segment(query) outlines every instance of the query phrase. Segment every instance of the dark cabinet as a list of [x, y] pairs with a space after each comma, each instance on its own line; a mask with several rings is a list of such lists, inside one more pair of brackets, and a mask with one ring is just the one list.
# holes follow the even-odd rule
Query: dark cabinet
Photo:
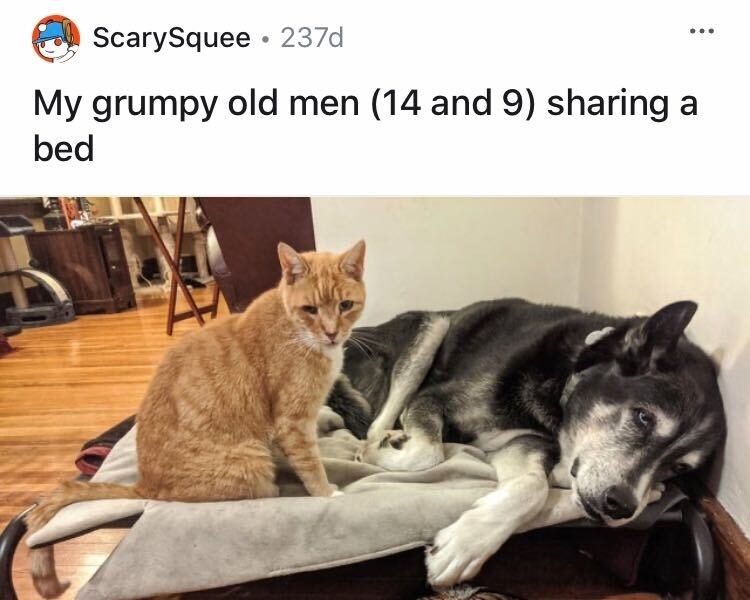
[[316, 250], [310, 197], [289, 198], [252, 198], [200, 197], [199, 201], [206, 216], [211, 223], [226, 266], [226, 272], [219, 273], [215, 272], [214, 276], [231, 312], [241, 312], [259, 294], [277, 285], [280, 277], [276, 245], [282, 240], [299, 251]]
[[135, 297], [128, 271], [128, 267], [118, 224], [84, 226], [74, 230], [37, 232], [26, 236], [31, 257], [37, 267], [58, 279], [67, 289], [73, 300], [76, 314], [85, 314], [97, 312], [117, 312], [136, 306]]

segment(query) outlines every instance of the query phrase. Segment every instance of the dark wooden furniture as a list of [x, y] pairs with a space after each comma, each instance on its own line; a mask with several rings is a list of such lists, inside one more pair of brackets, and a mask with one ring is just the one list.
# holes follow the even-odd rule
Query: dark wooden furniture
[[300, 252], [316, 249], [310, 197], [199, 197], [199, 201], [204, 212], [214, 229], [228, 272], [222, 276], [214, 275], [231, 312], [241, 312], [259, 294], [277, 285], [280, 279], [280, 270], [277, 252], [278, 242], [284, 241]]
[[48, 211], [43, 204], [43, 199], [40, 197], [30, 197], [26, 198], [0, 198], [0, 216], [5, 215], [23, 215], [29, 218], [36, 219], [42, 218]]
[[26, 238], [32, 260], [38, 268], [51, 274], [65, 286], [73, 300], [76, 314], [86, 314], [100, 312], [118, 312], [136, 306], [135, 296], [130, 279], [120, 231], [118, 224], [96, 224], [72, 230], [39, 232], [28, 234]]

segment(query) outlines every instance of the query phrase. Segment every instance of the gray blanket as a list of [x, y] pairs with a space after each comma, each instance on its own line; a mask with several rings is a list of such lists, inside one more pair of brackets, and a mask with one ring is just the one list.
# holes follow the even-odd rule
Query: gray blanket
[[[105, 500], [80, 503], [64, 508], [48, 525], [27, 539], [28, 546], [44, 545], [126, 517], [141, 515], [130, 531], [77, 597], [83, 600], [121, 600], [225, 586], [263, 578], [342, 565], [384, 556], [428, 544], [439, 530], [456, 520], [473, 502], [493, 488], [496, 480], [493, 468], [484, 461], [484, 453], [470, 445], [446, 444], [446, 461], [431, 470], [414, 473], [393, 473], [352, 460], [359, 443], [335, 416], [322, 413], [320, 446], [329, 479], [340, 486], [345, 494], [331, 498], [307, 498], [301, 484], [286, 462], [280, 459], [278, 476], [282, 498], [210, 503], [186, 503], [139, 500]], [[134, 429], [116, 445], [93, 480], [130, 484], [136, 480], [135, 434]]]

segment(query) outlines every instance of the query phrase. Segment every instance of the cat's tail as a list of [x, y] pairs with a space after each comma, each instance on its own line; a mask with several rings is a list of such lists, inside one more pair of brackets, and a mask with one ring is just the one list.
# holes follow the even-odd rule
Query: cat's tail
[[[143, 498], [135, 487], [115, 484], [68, 481], [57, 488], [26, 515], [24, 519], [28, 527], [30, 534], [36, 532], [49, 522], [60, 509], [71, 504], [82, 501], [106, 499], [138, 499]], [[29, 566], [34, 586], [39, 594], [44, 598], [55, 598], [59, 596], [69, 587], [70, 583], [60, 581], [56, 573], [53, 546], [48, 545], [38, 548], [31, 548], [30, 553]]]

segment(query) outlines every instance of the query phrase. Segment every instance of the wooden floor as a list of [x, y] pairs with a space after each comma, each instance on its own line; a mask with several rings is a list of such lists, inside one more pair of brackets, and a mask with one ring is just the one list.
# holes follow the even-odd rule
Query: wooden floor
[[[73, 461], [82, 444], [136, 411], [147, 384], [163, 352], [183, 334], [199, 327], [193, 319], [177, 323], [173, 338], [166, 335], [166, 297], [139, 298], [139, 309], [116, 314], [82, 316], [72, 323], [27, 330], [9, 340], [16, 350], [0, 358], [0, 528], [41, 494], [77, 474]], [[118, 531], [104, 530], [58, 545], [56, 552], [60, 577], [73, 581], [71, 589], [63, 598], [71, 598], [104, 560], [122, 536]], [[25, 544], [14, 562], [14, 579], [21, 600], [37, 597], [27, 575]], [[210, 289], [195, 292], [199, 304], [210, 303]], [[228, 312], [223, 302], [219, 314]]]

